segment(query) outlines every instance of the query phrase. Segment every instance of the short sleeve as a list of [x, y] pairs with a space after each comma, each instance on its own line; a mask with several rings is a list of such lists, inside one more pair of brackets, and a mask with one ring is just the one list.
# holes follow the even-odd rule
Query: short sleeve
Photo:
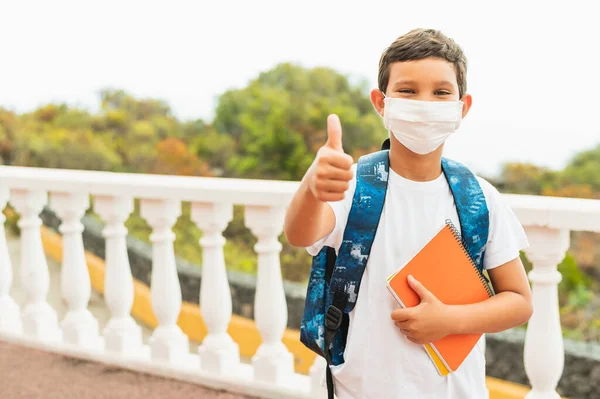
[[480, 184], [485, 195], [490, 217], [488, 240], [484, 257], [484, 268], [488, 270], [502, 265], [518, 257], [521, 250], [526, 249], [529, 245], [525, 232], [514, 212], [509, 206], [497, 189], [484, 179], [478, 178]]
[[349, 184], [349, 188], [347, 189], [343, 200], [332, 202], [327, 202], [334, 212], [335, 218], [335, 226], [331, 233], [317, 241], [312, 245], [306, 248], [308, 252], [311, 256], [316, 256], [325, 245], [333, 248], [338, 251], [343, 239], [343, 236], [349, 214], [356, 185], [356, 164], [352, 165], [353, 178]]

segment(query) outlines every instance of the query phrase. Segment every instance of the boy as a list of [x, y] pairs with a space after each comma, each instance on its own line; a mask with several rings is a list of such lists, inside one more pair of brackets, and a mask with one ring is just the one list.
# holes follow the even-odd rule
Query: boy
[[[343, 364], [332, 368], [337, 398], [386, 398], [479, 399], [488, 397], [485, 381], [485, 361], [481, 341], [457, 370], [445, 377], [439, 376], [421, 344], [431, 342], [449, 334], [499, 332], [525, 323], [532, 313], [530, 288], [518, 252], [528, 245], [523, 229], [496, 189], [485, 180], [478, 178], [489, 209], [489, 236], [484, 257], [484, 266], [488, 273], [496, 295], [485, 301], [474, 305], [451, 306], [442, 303], [415, 279], [408, 281], [421, 298], [420, 306], [401, 310], [385, 286], [386, 278], [407, 261], [437, 232], [447, 219], [460, 226], [453, 197], [441, 167], [443, 143], [456, 129], [471, 107], [472, 99], [466, 91], [466, 59], [459, 45], [438, 31], [417, 29], [398, 38], [381, 56], [377, 88], [371, 92], [371, 100], [390, 132], [390, 168], [385, 202], [355, 307], [349, 315], [349, 326]], [[291, 245], [306, 247], [314, 257], [324, 245], [339, 249], [354, 194], [356, 166], [352, 158], [343, 152], [341, 124], [336, 115], [330, 115], [327, 122], [328, 139], [304, 177], [286, 215], [285, 234]]]

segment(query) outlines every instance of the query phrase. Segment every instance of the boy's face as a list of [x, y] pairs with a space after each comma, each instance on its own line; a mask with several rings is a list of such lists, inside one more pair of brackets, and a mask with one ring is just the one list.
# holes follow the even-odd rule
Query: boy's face
[[[431, 57], [419, 60], [393, 63], [389, 68], [389, 79], [385, 96], [395, 98], [403, 98], [422, 101], [463, 101], [463, 119], [469, 111], [472, 102], [471, 95], [465, 94], [461, 100], [454, 65], [446, 60]], [[376, 89], [371, 92], [371, 99], [378, 113], [383, 116], [384, 104], [383, 94]]]

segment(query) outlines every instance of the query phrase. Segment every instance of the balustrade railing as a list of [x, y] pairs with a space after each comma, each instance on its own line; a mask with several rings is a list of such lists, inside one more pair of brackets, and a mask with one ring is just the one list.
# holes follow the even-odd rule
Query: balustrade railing
[[[295, 374], [293, 356], [282, 341], [287, 321], [287, 309], [280, 267], [281, 236], [285, 209], [298, 183], [268, 181], [123, 174], [10, 167], [0, 167], [0, 209], [10, 204], [20, 216], [21, 248], [20, 278], [26, 293], [26, 305], [20, 309], [9, 294], [13, 277], [3, 224], [0, 231], [0, 336], [54, 350], [227, 389], [270, 397], [322, 397], [324, 391], [320, 384], [324, 362], [318, 357], [308, 376]], [[556, 266], [564, 257], [569, 245], [569, 231], [574, 230], [600, 231], [600, 201], [507, 195], [507, 199], [526, 229], [531, 245], [526, 254], [534, 266], [530, 275], [534, 297], [534, 314], [528, 325], [525, 349], [525, 367], [532, 386], [529, 399], [557, 398], [556, 387], [563, 370], [564, 354], [556, 286], [561, 278]], [[249, 363], [241, 362], [238, 345], [227, 332], [232, 313], [232, 304], [223, 251], [225, 240], [222, 233], [233, 218], [233, 205], [245, 206], [245, 224], [257, 238], [258, 271], [254, 315], [263, 342]], [[202, 232], [203, 270], [199, 295], [201, 312], [208, 331], [196, 354], [189, 352], [189, 339], [176, 324], [183, 300], [175, 262], [173, 225], [180, 216], [182, 200], [191, 202], [191, 219]], [[142, 216], [151, 228], [152, 256], [151, 301], [159, 325], [145, 344], [142, 340], [141, 328], [130, 315], [134, 297], [133, 280], [127, 253], [125, 223], [133, 210], [134, 197], [140, 200]], [[106, 240], [105, 300], [112, 316], [103, 330], [88, 309], [91, 286], [83, 248], [81, 218], [90, 205], [91, 197], [96, 212], [105, 223], [103, 234]], [[40, 213], [47, 204], [61, 220], [64, 248], [60, 291], [69, 309], [62, 321], [46, 300], [49, 289], [49, 274], [40, 234]]]

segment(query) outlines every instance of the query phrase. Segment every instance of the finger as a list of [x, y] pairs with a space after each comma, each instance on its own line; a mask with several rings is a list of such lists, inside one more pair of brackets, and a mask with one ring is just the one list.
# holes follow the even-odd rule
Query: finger
[[419, 339], [416, 337], [415, 332], [410, 330], [411, 329], [400, 329], [400, 332], [408, 339], [412, 341], [410, 342], [414, 342]]
[[320, 192], [317, 196], [317, 199], [322, 202], [336, 202], [341, 201], [345, 198], [345, 194], [343, 193]]
[[337, 180], [321, 179], [316, 180], [316, 186], [319, 191], [321, 191], [335, 194], [339, 193], [343, 193], [347, 191], [349, 187], [349, 183], [346, 181]]
[[431, 298], [433, 295], [430, 291], [425, 288], [422, 284], [411, 275], [409, 275], [408, 278], [408, 282], [412, 289], [418, 294], [422, 301]]
[[324, 165], [317, 173], [317, 178], [323, 179], [344, 181], [345, 182], [349, 182], [354, 176], [353, 171], [349, 169], [340, 168], [333, 165]]
[[331, 148], [335, 150], [343, 152], [342, 143], [342, 130], [341, 123], [338, 116], [334, 114], [330, 114], [327, 120], [327, 128], [328, 136], [326, 145]]
[[411, 326], [410, 328], [409, 322], [405, 321], [397, 321], [394, 323], [396, 327], [397, 327], [404, 331], [412, 331]]
[[416, 338], [408, 336], [405, 337], [411, 342], [416, 344], [420, 344], [420, 340], [419, 340]]
[[398, 321], [408, 321], [412, 319], [412, 313], [413, 313], [411, 309], [398, 309], [393, 312], [391, 316], [393, 320]]
[[330, 151], [326, 151], [320, 159], [323, 164], [328, 165], [334, 166], [334, 167], [346, 170], [350, 170], [355, 160], [349, 155], [327, 147], [326, 148]]

